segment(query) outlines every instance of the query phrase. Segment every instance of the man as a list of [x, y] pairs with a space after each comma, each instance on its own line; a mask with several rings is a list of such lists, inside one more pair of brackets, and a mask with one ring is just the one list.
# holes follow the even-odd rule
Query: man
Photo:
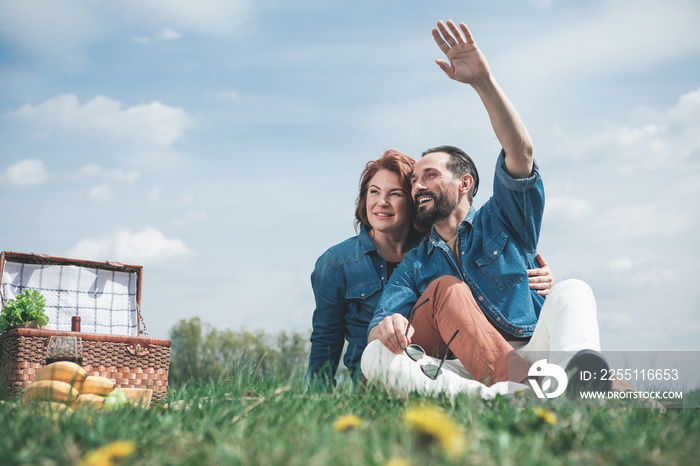
[[[378, 340], [393, 354], [402, 354], [410, 343], [420, 344], [431, 356], [444, 356], [447, 342], [453, 338], [450, 349], [474, 379], [490, 384], [506, 381], [525, 382], [532, 362], [542, 358], [542, 350], [567, 369], [580, 368], [583, 363], [590, 369], [607, 367], [600, 351], [595, 302], [590, 288], [582, 281], [568, 280], [555, 286], [547, 300], [529, 288], [526, 269], [536, 267], [536, 252], [544, 206], [544, 188], [533, 154], [533, 144], [526, 128], [512, 104], [497, 83], [466, 25], [440, 21], [432, 32], [434, 39], [449, 61], [435, 60], [441, 69], [452, 79], [472, 86], [485, 106], [495, 133], [503, 149], [498, 158], [494, 180], [494, 195], [477, 211], [472, 206], [472, 199], [478, 188], [478, 173], [472, 160], [458, 148], [446, 146], [428, 150], [416, 164], [412, 181], [412, 195], [416, 204], [418, 221], [433, 226], [430, 236], [408, 254], [394, 273], [382, 296], [369, 327], [368, 341]], [[375, 346], [363, 358], [363, 373], [385, 370], [375, 365]], [[594, 351], [587, 351], [572, 359], [571, 355], [585, 349]], [[412, 324], [407, 319], [415, 306]]]

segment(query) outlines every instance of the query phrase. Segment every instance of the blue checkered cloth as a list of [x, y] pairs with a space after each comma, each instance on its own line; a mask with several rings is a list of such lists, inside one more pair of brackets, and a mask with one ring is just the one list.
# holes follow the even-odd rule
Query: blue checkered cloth
[[71, 316], [81, 316], [81, 331], [117, 335], [136, 336], [138, 332], [138, 304], [137, 300], [138, 282], [138, 274], [134, 272], [125, 272], [68, 265], [28, 264], [6, 261], [2, 275], [2, 296], [6, 303], [27, 289], [36, 289], [47, 299], [45, 312], [49, 319], [47, 328], [53, 330], [71, 330]]

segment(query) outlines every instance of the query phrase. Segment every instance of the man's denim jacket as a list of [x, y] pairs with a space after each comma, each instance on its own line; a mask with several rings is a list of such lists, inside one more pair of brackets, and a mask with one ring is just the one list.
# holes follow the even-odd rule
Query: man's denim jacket
[[[306, 382], [320, 381], [333, 383], [333, 379], [337, 369], [344, 344], [344, 339], [348, 341], [348, 347], [343, 361], [355, 382], [361, 377], [360, 366], [360, 359], [367, 342], [367, 326], [372, 318], [383, 289], [387, 282], [387, 265], [385, 260], [377, 250], [364, 226], [358, 235], [348, 239], [328, 249], [317, 261], [311, 278], [316, 304], [313, 319], [312, 343]], [[411, 241], [411, 247], [419, 242]]]
[[529, 288], [527, 269], [540, 267], [536, 262], [536, 251], [544, 208], [544, 189], [537, 164], [534, 164], [531, 176], [525, 179], [513, 179], [505, 169], [505, 155], [502, 150], [496, 165], [493, 195], [478, 211], [472, 207], [458, 228], [459, 266], [448, 247], [433, 228], [429, 237], [423, 240], [419, 246], [408, 253], [394, 272], [382, 295], [369, 329], [377, 325], [387, 316], [398, 312], [407, 317], [421, 295], [432, 281], [442, 276], [451, 275], [462, 279], [470, 288], [476, 301], [487, 317], [502, 330], [517, 337], [531, 336], [538, 318], [544, 298]]

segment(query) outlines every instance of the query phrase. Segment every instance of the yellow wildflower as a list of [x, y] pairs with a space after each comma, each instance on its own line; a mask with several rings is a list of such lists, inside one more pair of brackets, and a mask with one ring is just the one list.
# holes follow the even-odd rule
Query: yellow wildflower
[[360, 426], [362, 423], [361, 419], [358, 416], [350, 414], [352, 415], [347, 415], [339, 417], [333, 424], [335, 430], [341, 432], [339, 431], [344, 431], [348, 429]]
[[551, 425], [555, 425], [557, 422], [557, 418], [555, 414], [551, 411], [538, 407], [537, 406], [534, 410], [535, 415]]
[[435, 406], [426, 405], [421, 407], [409, 409], [403, 414], [403, 420], [412, 428], [437, 440], [444, 450], [451, 455], [459, 455], [466, 449], [466, 440], [460, 426], [442, 410]]
[[129, 441], [117, 441], [105, 445], [97, 449], [90, 452], [81, 459], [80, 466], [112, 466], [115, 460], [129, 456], [134, 453], [136, 448], [133, 442]]
[[395, 457], [388, 460], [388, 461], [384, 463], [384, 466], [410, 466], [410, 463], [402, 457]]

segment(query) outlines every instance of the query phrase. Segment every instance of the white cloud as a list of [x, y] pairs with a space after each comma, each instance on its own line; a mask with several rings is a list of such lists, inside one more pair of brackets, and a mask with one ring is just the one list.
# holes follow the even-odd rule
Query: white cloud
[[660, 268], [661, 267], [653, 268], [648, 267], [639, 269], [627, 277], [632, 287], [641, 288], [651, 286], [663, 286], [667, 289], [671, 286], [676, 285], [683, 280], [687, 280], [687, 274], [683, 271], [679, 269], [685, 264], [673, 264], [678, 269]]
[[[227, 37], [239, 35], [254, 17], [255, 5], [254, 0], [201, 0], [194, 2], [187, 0], [127, 0], [112, 3], [68, 0], [0, 0], [0, 36], [33, 54], [69, 62], [85, 61], [84, 56], [89, 47], [114, 34], [125, 24], [140, 31], [151, 30], [171, 31], [165, 39], [171, 39], [182, 31], [208, 36]], [[151, 39], [142, 35], [133, 36], [135, 42], [146, 42]]]
[[598, 2], [598, 6], [591, 9], [591, 14], [582, 14], [578, 21], [565, 21], [558, 27], [549, 27], [541, 33], [535, 32], [501, 56], [493, 57], [493, 63], [508, 70], [527, 70], [518, 76], [519, 81], [530, 78], [537, 82], [526, 84], [531, 92], [537, 83], [542, 83], [540, 89], [551, 94], [553, 85], [558, 82], [570, 87], [572, 79], [586, 79], [591, 76], [634, 73], [639, 67], [658, 66], [689, 56], [696, 56], [700, 45], [700, 36], [697, 32], [697, 26], [700, 22], [700, 3], [693, 0], [681, 0], [669, 2], [660, 2], [653, 0], [619, 0], [608, 2]]
[[691, 159], [696, 159], [700, 152], [700, 139], [697, 135], [700, 131], [700, 87], [681, 96], [674, 107], [664, 111], [659, 111], [643, 108], [637, 110], [637, 118], [641, 120], [639, 126], [630, 128], [624, 127], [617, 132], [618, 140], [616, 149], [621, 150], [628, 160], [637, 161], [643, 154], [642, 163], [637, 165], [641, 170], [662, 168], [669, 166], [686, 166]]
[[39, 134], [44, 136], [59, 132], [68, 132], [89, 135], [101, 135], [132, 142], [139, 145], [167, 147], [181, 137], [190, 121], [188, 114], [182, 109], [165, 105], [157, 101], [125, 108], [123, 103], [103, 96], [98, 96], [81, 106], [76, 95], [60, 95], [35, 106], [26, 104], [10, 114], [31, 127]]
[[162, 187], [158, 186], [160, 187], [155, 187], [151, 189], [148, 195], [148, 197], [149, 201], [153, 203], [158, 201], [160, 198], [162, 190]]
[[161, 30], [159, 34], [158, 33], [158, 38], [162, 40], [174, 40], [183, 38], [183, 34], [172, 29], [168, 28]]
[[233, 101], [235, 103], [240, 102], [241, 98], [238, 92], [234, 91], [226, 91], [219, 93], [218, 96], [220, 99]]
[[103, 261], [110, 260], [141, 265], [157, 265], [162, 264], [175, 257], [193, 254], [181, 240], [166, 238], [162, 232], [153, 228], [146, 228], [139, 232], [133, 232], [126, 230], [121, 230], [111, 235], [93, 239], [83, 239], [67, 252], [67, 257], [77, 257], [89, 260], [98, 260]]
[[599, 313], [598, 318], [601, 329], [613, 329], [618, 330], [623, 329], [627, 329], [634, 324], [634, 321], [630, 315], [625, 313], [617, 312], [612, 313]]
[[551, 198], [547, 198], [545, 208], [545, 215], [548, 221], [556, 221], [563, 220], [567, 221], [574, 220], [582, 220], [590, 214], [592, 209], [590, 204], [587, 200], [565, 197], [553, 197]]
[[[558, 155], [541, 163], [546, 172], [547, 204], [544, 251], [556, 251], [551, 261], [556, 274], [561, 266], [563, 276], [572, 275], [586, 279], [595, 290], [602, 333], [611, 339], [607, 344], [617, 344], [621, 330], [627, 329], [639, 335], [650, 329], [668, 333], [670, 322], [655, 322], [658, 310], [667, 306], [692, 316], [697, 306], [691, 290], [699, 278], [696, 265], [700, 254], [697, 232], [700, 227], [700, 217], [693, 203], [700, 193], [700, 89], [680, 95], [676, 104], [662, 109], [640, 108], [620, 123], [607, 122], [605, 130], [583, 136], [552, 132], [551, 137], [560, 140], [544, 150]], [[585, 221], [573, 222], [577, 210], [569, 200], [584, 198], [587, 214]]]
[[700, 126], [700, 88], [699, 88], [681, 96], [676, 107], [672, 109], [668, 112], [668, 116], [673, 120], [692, 122], [695, 126]]
[[109, 183], [106, 183], [101, 185], [95, 186], [89, 193], [89, 200], [96, 202], [106, 202], [114, 199], [114, 193], [112, 187]]
[[[641, 122], [636, 126], [622, 125], [609, 128], [602, 132], [591, 136], [575, 144], [569, 143], [569, 156], [582, 160], [594, 157], [598, 160], [604, 159], [613, 161], [620, 172], [629, 173], [652, 170], [673, 168], [683, 164], [695, 154], [700, 153], [700, 138], [696, 137], [700, 122], [695, 121], [700, 114], [700, 104], [693, 107], [694, 114], [677, 117], [680, 105], [666, 112], [652, 115], [647, 112], [646, 116], [654, 119]], [[690, 109], [684, 109], [688, 114]]]
[[[471, 134], [493, 134], [488, 116], [475, 93], [465, 93], [463, 89], [446, 91], [438, 94], [427, 92], [413, 98], [389, 102], [378, 102], [360, 121], [361, 129], [375, 139], [384, 147], [393, 147], [408, 152], [410, 147], [416, 147], [420, 150], [446, 143], [445, 141], [455, 141], [455, 137]], [[490, 136], [476, 141], [470, 140], [468, 146], [463, 148], [471, 155], [476, 155], [480, 153], [479, 143], [490, 140]], [[469, 118], [464, 117], [464, 108], [469, 108]], [[493, 158], [496, 154], [490, 154], [489, 159]], [[434, 116], [440, 114], [440, 119]]]
[[688, 231], [689, 226], [693, 220], [694, 214], [673, 206], [653, 204], [640, 204], [638, 205], [625, 205], [611, 208], [601, 213], [595, 224], [611, 238], [628, 238], [656, 236], [669, 237]]
[[626, 272], [631, 270], [635, 265], [635, 261], [634, 261], [628, 257], [622, 257], [608, 262], [608, 266], [611, 270], [616, 271]]
[[98, 177], [105, 178], [120, 183], [131, 184], [139, 178], [140, 174], [138, 170], [130, 170], [128, 171], [121, 168], [117, 168], [112, 170], [108, 170], [98, 165], [87, 165], [82, 167], [78, 173], [79, 176]]
[[15, 186], [23, 187], [41, 184], [45, 181], [48, 176], [48, 173], [42, 161], [31, 159], [27, 159], [12, 165], [5, 169], [3, 179], [8, 183]]
[[[644, 108], [635, 112], [635, 124], [610, 125], [605, 131], [579, 140], [571, 136], [562, 136], [562, 142], [554, 152], [567, 153], [567, 161], [558, 161], [565, 172], [552, 176], [570, 180], [568, 185], [558, 187], [577, 193], [586, 193], [587, 201], [596, 207], [593, 225], [611, 238], [672, 237], [690, 232], [697, 223], [696, 211], [687, 208], [687, 200], [700, 196], [700, 137], [700, 88], [681, 96], [674, 107], [660, 111]], [[547, 200], [547, 213], [576, 216], [578, 208], [562, 200], [566, 197], [558, 192], [556, 197]]]
[[544, 9], [547, 8], [551, 7], [554, 2], [554, 0], [530, 0], [536, 7]]
[[207, 219], [207, 213], [204, 211], [190, 211], [183, 215], [180, 219], [176, 220], [174, 224], [180, 226], [188, 225], [192, 223], [199, 223]]
[[96, 41], [108, 30], [109, 18], [96, 12], [92, 2], [68, 0], [24, 0], [20, 1], [8, 0], [0, 0], [0, 36], [25, 50], [37, 55], [56, 58], [62, 61], [75, 61], [84, 52], [88, 45]]
[[118, 9], [118, 13], [145, 24], [167, 24], [176, 29], [204, 35], [211, 35], [227, 37], [238, 34], [243, 26], [249, 23], [253, 16], [255, 4], [254, 0], [202, 0], [195, 2], [188, 0], [126, 0], [121, 3], [122, 7]]
[[670, 328], [675, 332], [692, 335], [694, 338], [700, 331], [700, 323], [687, 320], [675, 319], [670, 323]]
[[[170, 28], [164, 28], [157, 33], [154, 38], [156, 40], [176, 40], [181, 39], [185, 36], [182, 33]], [[150, 43], [152, 38], [148, 36], [134, 36], [133, 38], [134, 42], [143, 44]]]

